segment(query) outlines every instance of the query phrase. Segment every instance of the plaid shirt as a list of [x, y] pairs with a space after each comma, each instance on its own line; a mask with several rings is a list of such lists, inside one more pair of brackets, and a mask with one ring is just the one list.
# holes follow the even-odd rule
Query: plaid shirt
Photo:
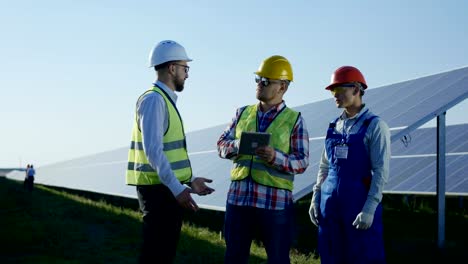
[[[256, 183], [250, 176], [240, 181], [232, 181], [228, 193], [227, 202], [234, 205], [245, 206], [274, 210], [280, 210], [293, 203], [293, 196], [291, 191], [263, 185]], [[299, 174], [304, 172], [309, 164], [309, 138], [304, 119], [300, 116], [295, 125], [291, 137], [291, 152], [290, 154], [275, 150], [275, 159], [269, 164], [281, 172], [292, 174]], [[221, 158], [234, 159], [237, 155], [239, 144], [239, 140], [235, 140], [235, 129], [241, 114], [245, 107], [237, 109], [236, 116], [220, 137], [217, 143], [218, 153]], [[265, 132], [270, 124], [281, 110], [286, 107], [284, 101], [263, 114], [258, 107], [257, 115], [259, 127], [259, 132]]]

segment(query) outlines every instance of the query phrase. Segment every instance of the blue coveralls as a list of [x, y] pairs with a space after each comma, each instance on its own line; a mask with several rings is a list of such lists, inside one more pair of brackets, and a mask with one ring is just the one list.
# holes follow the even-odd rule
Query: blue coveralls
[[[383, 239], [382, 210], [380, 203], [376, 210], [372, 226], [366, 230], [358, 230], [352, 224], [356, 217], [361, 211], [367, 198], [372, 176], [370, 158], [364, 143], [364, 138], [370, 121], [377, 116], [366, 116], [364, 112], [360, 117], [366, 118], [358, 132], [354, 134], [336, 133], [335, 126], [338, 119], [331, 123], [327, 131], [326, 148], [329, 164], [329, 170], [328, 175], [321, 187], [320, 213], [318, 234], [319, 238], [319, 253], [322, 264], [337, 264], [347, 263], [352, 264], [385, 263]], [[346, 144], [348, 148], [347, 158], [336, 158], [336, 145]], [[355, 125], [360, 120], [356, 120]]]

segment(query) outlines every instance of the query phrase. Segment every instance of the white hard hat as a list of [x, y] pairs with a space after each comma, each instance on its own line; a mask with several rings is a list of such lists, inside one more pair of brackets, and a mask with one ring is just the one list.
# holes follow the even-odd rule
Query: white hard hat
[[152, 50], [149, 57], [149, 67], [153, 67], [164, 63], [170, 61], [193, 61], [187, 55], [185, 50], [183, 46], [176, 42], [171, 40], [165, 40], [158, 43]]

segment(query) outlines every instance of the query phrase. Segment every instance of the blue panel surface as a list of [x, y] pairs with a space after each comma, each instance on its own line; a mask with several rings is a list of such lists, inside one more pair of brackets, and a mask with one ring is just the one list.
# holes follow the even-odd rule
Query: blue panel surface
[[[436, 128], [416, 129], [426, 122], [445, 112], [468, 97], [468, 67], [367, 90], [362, 100], [371, 110], [385, 120], [391, 129], [392, 141], [392, 155], [390, 175], [388, 183], [385, 187], [385, 192], [413, 192], [418, 193], [435, 192], [436, 184]], [[127, 146], [118, 149], [37, 168], [36, 182], [42, 184], [115, 195], [136, 198], [135, 187], [125, 185], [125, 172], [127, 164]], [[216, 142], [228, 123], [186, 134], [189, 154], [193, 167], [194, 175], [214, 179], [212, 186], [217, 190], [212, 195], [194, 198], [201, 207], [217, 210], [224, 210], [227, 191], [230, 183], [229, 176], [231, 161], [219, 159], [216, 149]], [[318, 164], [323, 147], [325, 134], [329, 123], [340, 114], [341, 110], [336, 108], [333, 99], [329, 99], [296, 107], [293, 109], [300, 111], [306, 122], [310, 137], [310, 165], [304, 174], [297, 175], [295, 181], [294, 196], [296, 200], [310, 193], [315, 182], [318, 169]], [[467, 165], [468, 161], [468, 124], [447, 127], [446, 147], [447, 159], [446, 188], [447, 192], [468, 195]], [[20, 180], [24, 179], [24, 172], [15, 171], [7, 175], [7, 177]], [[405, 135], [408, 140], [406, 146], [400, 139]]]

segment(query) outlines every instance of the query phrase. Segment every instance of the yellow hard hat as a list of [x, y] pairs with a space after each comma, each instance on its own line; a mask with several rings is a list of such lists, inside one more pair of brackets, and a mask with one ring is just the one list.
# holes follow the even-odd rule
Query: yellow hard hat
[[285, 57], [277, 55], [274, 55], [264, 60], [259, 67], [259, 69], [254, 73], [259, 76], [271, 79], [286, 80], [293, 81], [293, 73], [291, 65], [289, 61]]

